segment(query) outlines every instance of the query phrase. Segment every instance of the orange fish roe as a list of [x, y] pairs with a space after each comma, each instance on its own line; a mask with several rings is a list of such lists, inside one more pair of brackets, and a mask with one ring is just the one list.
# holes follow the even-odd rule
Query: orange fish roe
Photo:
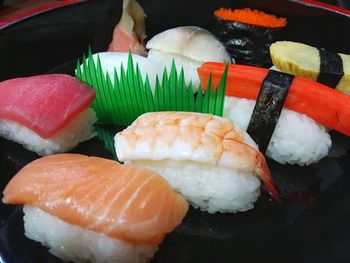
[[281, 27], [285, 27], [287, 23], [286, 18], [277, 18], [276, 16], [268, 14], [258, 10], [252, 10], [248, 8], [240, 9], [234, 9], [236, 10], [221, 8], [214, 12], [214, 15], [221, 19], [249, 24], [267, 27], [274, 28]]

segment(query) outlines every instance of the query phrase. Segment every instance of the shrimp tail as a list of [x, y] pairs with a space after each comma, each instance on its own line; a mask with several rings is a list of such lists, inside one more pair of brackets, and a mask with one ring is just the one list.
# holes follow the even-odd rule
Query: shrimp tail
[[279, 192], [276, 189], [273, 182], [271, 175], [264, 156], [259, 152], [258, 153], [258, 161], [256, 171], [258, 177], [262, 180], [264, 184], [264, 188], [277, 202], [282, 203]]

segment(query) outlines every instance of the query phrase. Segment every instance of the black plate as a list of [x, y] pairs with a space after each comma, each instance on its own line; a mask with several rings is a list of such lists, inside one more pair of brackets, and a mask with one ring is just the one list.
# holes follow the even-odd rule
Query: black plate
[[[191, 209], [184, 221], [173, 233], [167, 236], [153, 262], [350, 262], [350, 162], [349, 138], [333, 132], [332, 136], [335, 146], [344, 149], [344, 154], [340, 157], [326, 158], [316, 164], [307, 167], [283, 166], [268, 160], [272, 175], [283, 197], [283, 204], [279, 205], [264, 192], [253, 210], [238, 214], [222, 214], [212, 215]], [[91, 44], [93, 51], [105, 50], [110, 40], [115, 23], [120, 19], [121, 1], [100, 0], [81, 3], [51, 11], [22, 21], [0, 30], [0, 79], [50, 72], [61, 72], [72, 73], [77, 59]], [[299, 41], [345, 53], [350, 53], [350, 18], [344, 15], [333, 13], [327, 10], [301, 5], [293, 1], [274, 0], [270, 1], [165, 1], [140, 1], [147, 14], [147, 32], [149, 36], [168, 28], [181, 25], [197, 25], [212, 30], [212, 11], [221, 6], [230, 7], [252, 6], [279, 15], [288, 17], [288, 28], [283, 39]], [[46, 248], [24, 237], [21, 207], [0, 204], [0, 262], [8, 263], [61, 262], [48, 253]], [[38, 156], [5, 139], [0, 139], [0, 190], [2, 190], [13, 175], [23, 166]], [[112, 154], [104, 148], [103, 142], [94, 139], [78, 146], [73, 152], [112, 158]]]

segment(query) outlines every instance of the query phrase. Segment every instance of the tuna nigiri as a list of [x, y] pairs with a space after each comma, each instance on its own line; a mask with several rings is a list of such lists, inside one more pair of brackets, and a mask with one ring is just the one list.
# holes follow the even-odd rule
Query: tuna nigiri
[[143, 262], [154, 254], [157, 247], [163, 239], [166, 233], [171, 232], [183, 219], [188, 209], [188, 205], [183, 197], [175, 193], [164, 179], [156, 173], [146, 169], [129, 165], [122, 165], [114, 161], [96, 157], [92, 157], [76, 154], [58, 154], [36, 160], [24, 167], [9, 183], [5, 188], [3, 202], [9, 204], [24, 204], [26, 235], [31, 238], [51, 247], [50, 252], [66, 260], [72, 260], [100, 262]]
[[75, 147], [78, 143], [89, 139], [95, 136], [92, 126], [97, 119], [93, 110], [88, 108], [95, 98], [95, 93], [94, 89], [75, 78], [68, 75], [60, 74], [48, 74], [29, 77], [17, 78], [0, 82], [0, 135], [8, 139], [21, 143], [24, 147], [41, 155], [46, 155], [54, 153], [67, 151]]
[[266, 189], [279, 201], [279, 195], [275, 189], [264, 157], [259, 151], [257, 146], [247, 133], [236, 127], [230, 120], [208, 114], [184, 112], [155, 112], [141, 115], [137, 120], [126, 129], [115, 136], [115, 147], [119, 161], [140, 165], [157, 172], [167, 179], [174, 189], [184, 195], [194, 207], [210, 213], [221, 212], [231, 212], [244, 211], [252, 208], [259, 195], [260, 179], [264, 182]]

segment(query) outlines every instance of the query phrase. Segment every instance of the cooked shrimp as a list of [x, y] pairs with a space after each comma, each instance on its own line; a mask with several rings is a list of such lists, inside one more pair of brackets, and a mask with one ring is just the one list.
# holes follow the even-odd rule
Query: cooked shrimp
[[234, 125], [230, 120], [208, 114], [181, 112], [156, 112], [154, 113], [147, 113], [141, 116], [129, 127], [115, 136], [116, 148], [119, 160], [124, 161], [130, 161], [151, 160], [149, 161], [171, 160], [180, 162], [189, 161], [233, 171], [240, 174], [248, 175], [252, 174], [263, 181], [266, 189], [275, 199], [279, 201], [279, 195], [273, 184], [271, 176], [264, 157], [258, 150], [257, 146], [247, 133]]

